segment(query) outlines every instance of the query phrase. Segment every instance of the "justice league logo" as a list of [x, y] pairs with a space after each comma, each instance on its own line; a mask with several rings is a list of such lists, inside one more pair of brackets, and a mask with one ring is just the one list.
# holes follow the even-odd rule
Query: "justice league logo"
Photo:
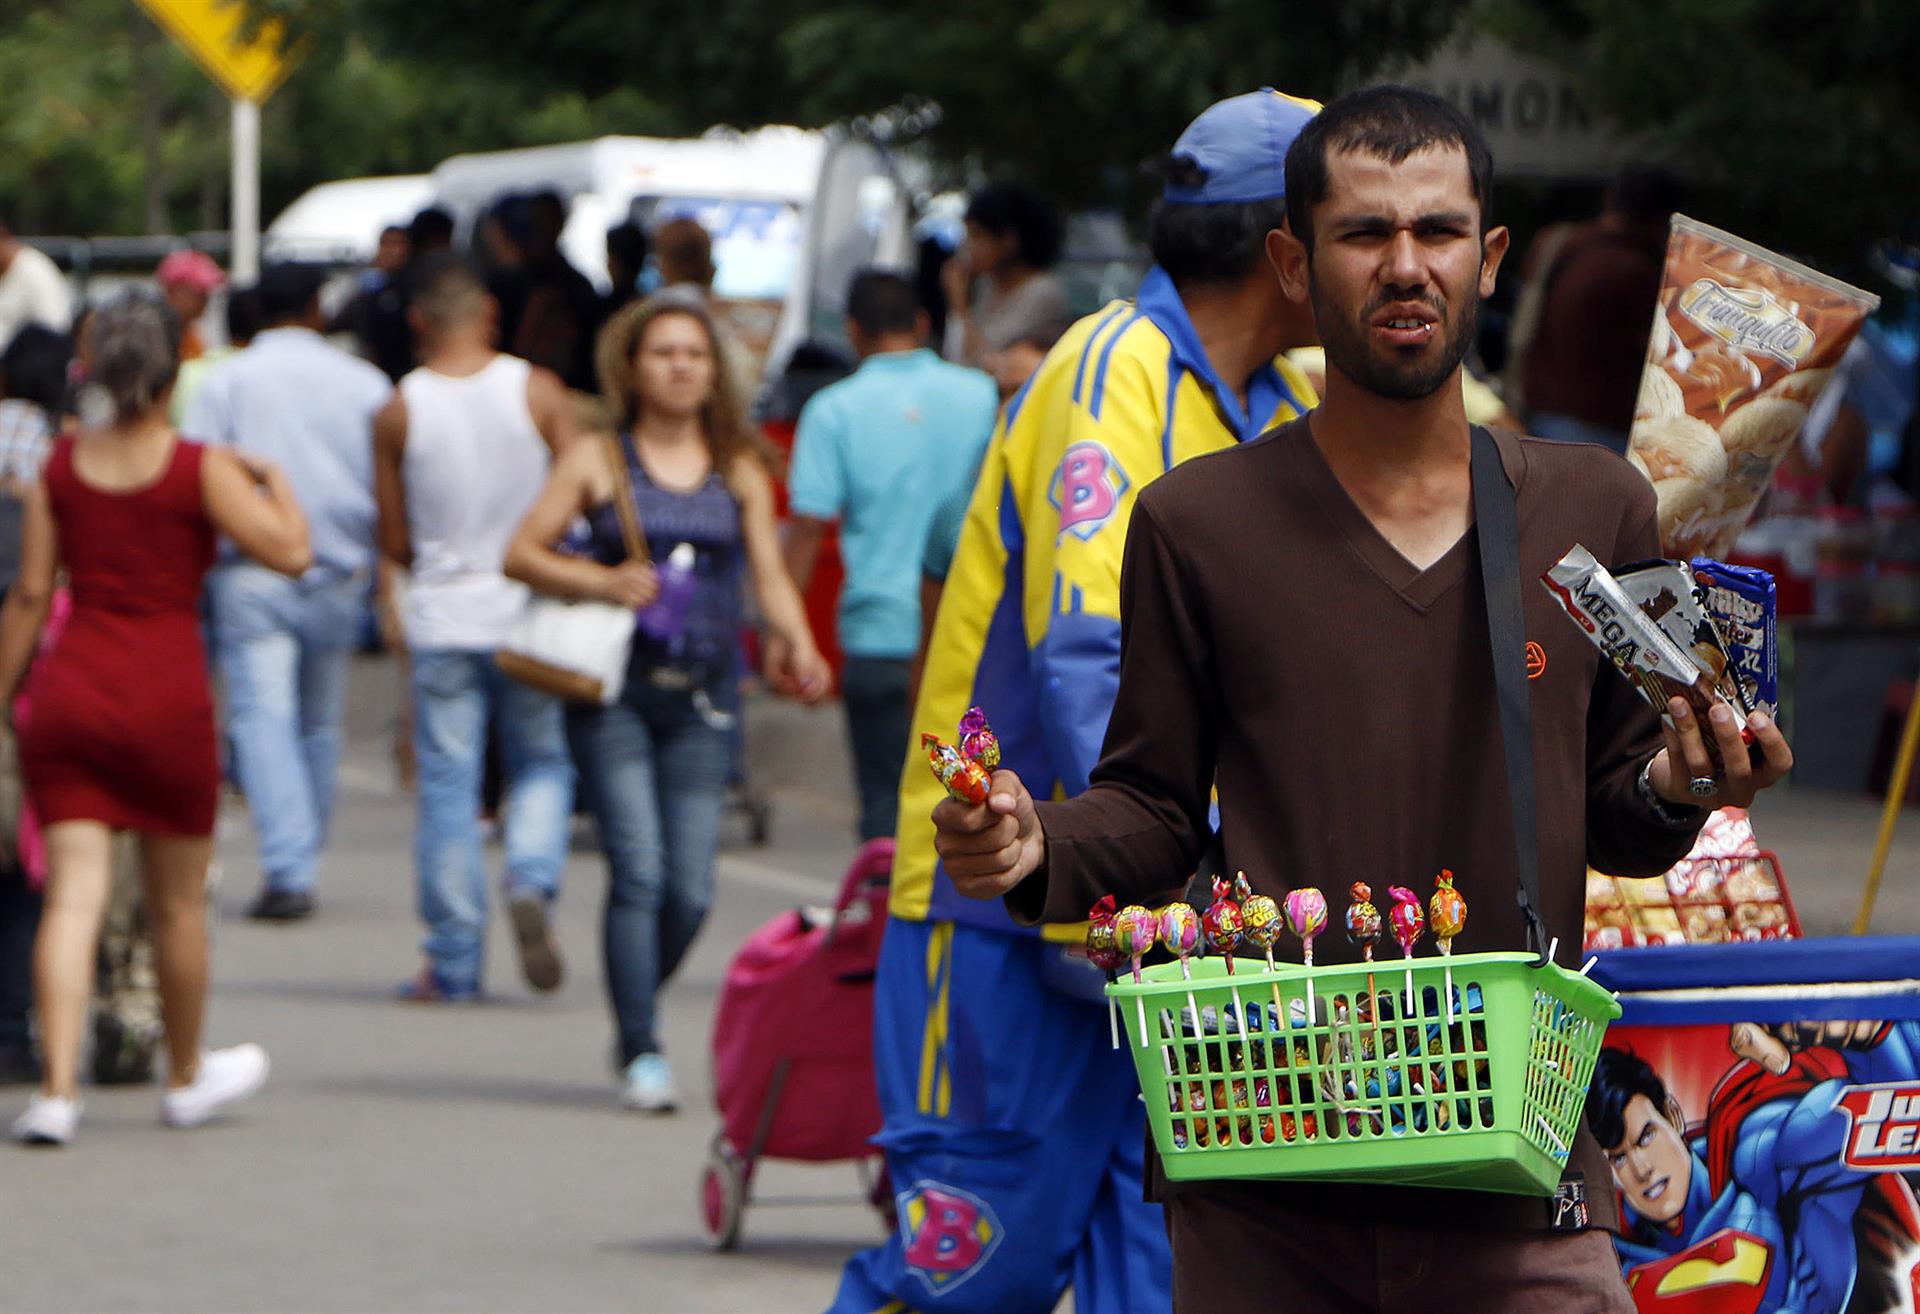
[[991, 1208], [979, 1197], [960, 1189], [922, 1179], [897, 1197], [899, 1225], [902, 1233], [904, 1265], [936, 1296], [949, 1292], [979, 1272], [997, 1248], [1005, 1234]]
[[1131, 484], [1123, 469], [1102, 443], [1083, 440], [1068, 447], [1049, 489], [1049, 501], [1060, 513], [1060, 534], [1072, 533], [1083, 540], [1089, 540], [1112, 519]]
[[1888, 1172], [1920, 1170], [1920, 1083], [1897, 1083], [1843, 1088], [1835, 1104], [1849, 1115], [1852, 1124], [1843, 1158], [1848, 1168]]

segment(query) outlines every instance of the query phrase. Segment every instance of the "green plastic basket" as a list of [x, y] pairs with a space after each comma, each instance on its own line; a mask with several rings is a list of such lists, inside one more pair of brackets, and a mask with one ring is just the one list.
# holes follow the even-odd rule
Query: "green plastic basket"
[[1562, 1175], [1606, 1027], [1621, 1011], [1611, 994], [1591, 980], [1520, 953], [1486, 953], [1308, 969], [1288, 964], [1272, 972], [1244, 958], [1231, 978], [1217, 957], [1192, 961], [1190, 983], [1175, 963], [1147, 968], [1140, 984], [1126, 974], [1107, 987], [1124, 1020], [1158, 1150], [1169, 1179], [1305, 1179], [1456, 1188], [1549, 1196]]

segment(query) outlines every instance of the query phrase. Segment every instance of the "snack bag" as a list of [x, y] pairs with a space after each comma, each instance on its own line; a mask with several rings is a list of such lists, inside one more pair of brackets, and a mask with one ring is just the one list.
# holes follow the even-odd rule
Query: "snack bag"
[[1758, 568], [1729, 565], [1706, 558], [1695, 558], [1691, 563], [1696, 581], [1704, 589], [1707, 612], [1719, 631], [1750, 710], [1761, 710], [1773, 715], [1778, 706], [1778, 656], [1776, 583], [1769, 573]]
[[1622, 588], [1680, 651], [1689, 655], [1713, 680], [1716, 693], [1731, 706], [1744, 712], [1754, 711], [1717, 625], [1708, 611], [1705, 589], [1699, 585], [1689, 567], [1679, 562], [1655, 561], [1641, 565], [1624, 567], [1612, 572]]
[[1673, 217], [1664, 276], [1631, 432], [1629, 458], [1653, 482], [1658, 498], [1662, 549], [1668, 557], [1725, 556], [1746, 523], [1840, 358], [1880, 299], [1716, 228], [1677, 214]]

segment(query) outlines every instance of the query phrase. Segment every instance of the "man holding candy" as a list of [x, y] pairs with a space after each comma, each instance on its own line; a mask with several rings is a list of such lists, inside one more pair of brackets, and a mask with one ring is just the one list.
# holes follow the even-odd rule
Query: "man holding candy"
[[[1267, 89], [1224, 101], [1203, 112], [1175, 144], [1149, 238], [1156, 263], [1134, 300], [1117, 302], [1071, 328], [1007, 407], [971, 503], [930, 643], [914, 725], [950, 738], [970, 705], [987, 707], [1005, 764], [1046, 793], [1079, 794], [1096, 762], [1120, 669], [1119, 572], [1128, 521], [1140, 490], [1176, 464], [1250, 439], [1314, 404], [1312, 386], [1279, 354], [1314, 341], [1309, 310], [1283, 295], [1265, 251], [1266, 233], [1284, 223], [1284, 150], [1318, 106]], [[1049, 943], [995, 906], [964, 897], [935, 860], [930, 812], [943, 787], [916, 753], [902, 775], [899, 846], [876, 993], [875, 1060], [899, 1224], [895, 1237], [848, 1262], [833, 1314], [911, 1309], [1047, 1314], [1070, 1284], [1080, 1314], [1155, 1314], [1168, 1308], [1170, 1255], [1160, 1208], [1142, 1201], [1144, 1118], [1126, 1053], [1111, 1050], [1099, 973], [1063, 952], [1084, 933], [1073, 927]]]
[[[1151, 902], [1179, 884], [1209, 843], [1209, 795], [1216, 789], [1227, 862], [1271, 895], [1309, 884], [1400, 883], [1451, 867], [1480, 898], [1463, 926], [1451, 901], [1437, 907], [1465, 953], [1526, 947], [1503, 752], [1471, 491], [1472, 451], [1499, 463], [1516, 493], [1520, 579], [1537, 578], [1576, 542], [1614, 563], [1657, 555], [1654, 492], [1623, 460], [1599, 448], [1472, 432], [1462, 407], [1458, 373], [1509, 238], [1487, 219], [1492, 159], [1475, 126], [1440, 98], [1405, 88], [1380, 86], [1341, 98], [1302, 128], [1286, 163], [1289, 228], [1266, 238], [1288, 296], [1311, 307], [1329, 358], [1325, 399], [1312, 416], [1169, 473], [1140, 496], [1125, 548], [1122, 669], [1102, 757], [1085, 794], [1037, 804], [1011, 756], [983, 807], [951, 799], [932, 810], [944, 873], [965, 896], [1003, 901], [1021, 922], [1072, 922], [1104, 895]], [[1604, 1227], [1616, 1226], [1606, 1157], [1583, 1130], [1555, 1199], [1323, 1183], [1159, 1183], [1173, 1249], [1175, 1307], [1183, 1309], [1566, 1311], [1632, 1310]], [[1745, 722], [1717, 702], [1704, 720], [1676, 698], [1665, 726], [1538, 586], [1527, 585], [1520, 608], [1534, 661], [1528, 663], [1544, 921], [1569, 963], [1580, 942], [1585, 867], [1652, 876], [1686, 854], [1709, 807], [1747, 804], [1791, 766], [1790, 749], [1766, 715]], [[1359, 950], [1331, 936], [1322, 961], [1357, 961]]]

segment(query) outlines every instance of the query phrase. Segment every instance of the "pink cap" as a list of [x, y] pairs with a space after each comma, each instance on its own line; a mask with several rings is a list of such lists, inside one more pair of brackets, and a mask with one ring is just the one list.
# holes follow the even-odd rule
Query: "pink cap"
[[217, 263], [204, 253], [191, 250], [175, 250], [163, 258], [156, 271], [155, 278], [163, 287], [180, 285], [204, 293], [211, 293], [225, 284], [226, 278]]

